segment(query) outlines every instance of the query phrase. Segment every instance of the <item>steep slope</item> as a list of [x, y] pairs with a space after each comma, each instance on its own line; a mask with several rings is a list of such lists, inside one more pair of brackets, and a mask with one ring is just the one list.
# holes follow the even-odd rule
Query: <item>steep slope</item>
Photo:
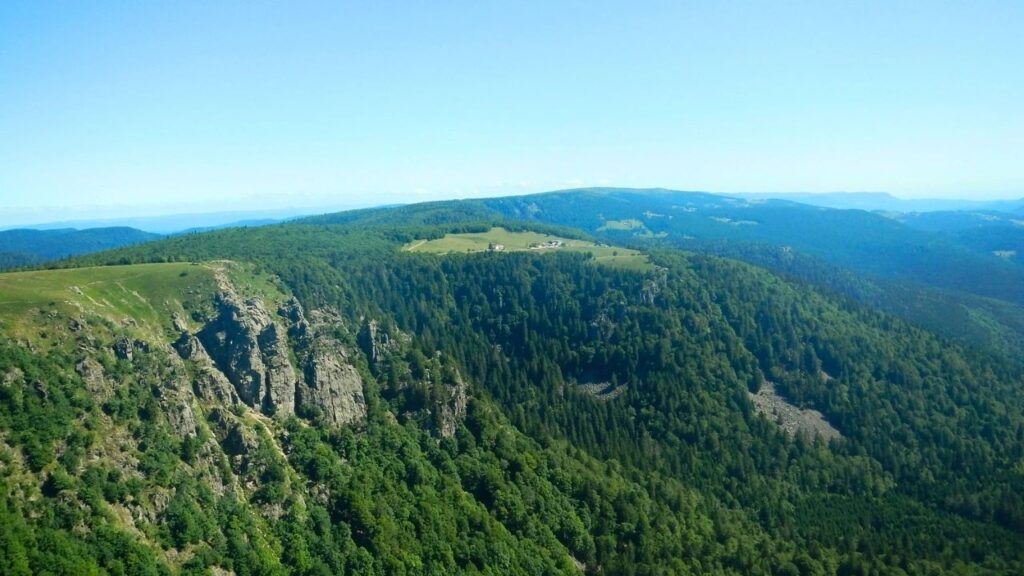
[[40, 263], [76, 255], [85, 254], [157, 239], [160, 235], [124, 227], [81, 229], [40, 230], [22, 229], [0, 231], [0, 269], [10, 268]]
[[[643, 508], [616, 509], [614, 522], [572, 484], [552, 483], [570, 502], [588, 536], [557, 528], [543, 550], [566, 549], [590, 571], [656, 574], [667, 559], [690, 558], [674, 571], [760, 573], [789, 569], [831, 572], [881, 571], [899, 565], [909, 573], [960, 569], [981, 574], [1020, 571], [1024, 481], [1019, 471], [1024, 437], [1020, 368], [1000, 357], [970, 352], [926, 332], [742, 264], [669, 250], [650, 253], [652, 266], [630, 271], [600, 265], [592, 255], [559, 250], [430, 254], [401, 248], [448, 235], [486, 232], [491, 224], [468, 222], [436, 205], [398, 209], [389, 222], [385, 211], [370, 211], [374, 225], [345, 214], [346, 224], [302, 223], [173, 239], [97, 257], [111, 261], [233, 258], [251, 261], [279, 276], [306, 309], [336, 309], [366, 365], [368, 428], [356, 438], [372, 436], [376, 401], [386, 430], [417, 430], [454, 439], [452, 458], [476, 457], [477, 465], [456, 468], [457, 483], [517, 539], [555, 527], [533, 489], [495, 490], [496, 486], [542, 468], [531, 456], [494, 470], [490, 465], [514, 453], [498, 439], [504, 434], [543, 446], [551, 473], [590, 468], [595, 457], [617, 473], [614, 479], [651, 498]], [[751, 396], [765, 381], [798, 413], [817, 414], [841, 436], [827, 445], [761, 417]], [[476, 429], [475, 410], [492, 415], [504, 431], [493, 437]], [[667, 525], [697, 548], [679, 548], [659, 533]], [[682, 508], [690, 518], [710, 519], [710, 533], [675, 514]], [[371, 456], [390, 462], [395, 456], [386, 449]], [[394, 478], [379, 488], [393, 490]], [[409, 537], [400, 527], [392, 537]], [[507, 229], [525, 224], [503, 221]]]
[[[772, 543], [757, 526], [737, 514], [719, 511], [713, 528], [710, 503], [671, 479], [652, 481], [650, 489], [627, 479], [616, 465], [600, 463], [563, 443], [541, 446], [513, 429], [487, 400], [474, 398], [458, 367], [443, 356], [424, 357], [414, 338], [366, 322], [358, 331], [330, 308], [307, 310], [283, 293], [274, 278], [243, 265], [220, 261], [203, 264], [152, 264], [0, 274], [0, 550], [4, 574], [171, 573], [301, 574], [436, 573], [526, 574], [632, 570], [653, 565], [675, 572], [727, 570], [727, 566], [757, 566], [763, 572], [794, 554], [793, 548]], [[409, 380], [401, 384], [389, 382], [382, 405], [366, 361]], [[722, 529], [744, 534], [745, 551], [722, 546]], [[749, 550], [775, 549], [771, 557], [755, 557]], [[409, 373], [395, 372], [394, 363], [409, 361]], [[357, 340], [372, 352], [365, 360], [354, 344]]]

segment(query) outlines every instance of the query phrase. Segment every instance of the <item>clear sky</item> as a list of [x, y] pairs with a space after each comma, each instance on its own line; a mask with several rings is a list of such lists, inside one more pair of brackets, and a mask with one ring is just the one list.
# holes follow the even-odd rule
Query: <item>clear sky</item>
[[1024, 197], [1024, 1], [994, 1], [620, 2], [180, 2], [68, 3], [0, 1], [0, 222], [181, 211], [379, 203], [528, 192], [585, 185], [654, 186], [713, 191], [887, 191], [902, 197]]

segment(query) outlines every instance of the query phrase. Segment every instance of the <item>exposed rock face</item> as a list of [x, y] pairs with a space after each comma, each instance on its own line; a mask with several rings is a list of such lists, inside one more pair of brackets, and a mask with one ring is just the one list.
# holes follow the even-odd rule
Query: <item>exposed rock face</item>
[[243, 302], [232, 292], [222, 292], [218, 298], [218, 315], [197, 334], [198, 339], [209, 354], [218, 368], [227, 376], [243, 402], [251, 406], [260, 408], [267, 412], [286, 416], [294, 413], [296, 378], [294, 369], [289, 359], [287, 344], [279, 327], [269, 315], [259, 300], [250, 299]]
[[649, 280], [644, 283], [641, 292], [641, 301], [647, 305], [654, 305], [657, 296], [661, 290], [661, 284], [658, 282], [653, 280]]
[[253, 453], [258, 449], [259, 441], [257, 437], [247, 428], [237, 423], [232, 423], [227, 425], [227, 433], [221, 444], [225, 452], [231, 456], [244, 456]]
[[[307, 319], [299, 302], [293, 298], [284, 303], [273, 317], [258, 299], [241, 300], [227, 281], [221, 281], [215, 317], [194, 335], [184, 332], [174, 345], [180, 357], [192, 361], [198, 372], [193, 384], [196, 394], [207, 401], [229, 404], [241, 402], [270, 414], [285, 416], [294, 415], [297, 405], [313, 408], [332, 424], [348, 424], [362, 420], [366, 413], [362, 378], [350, 361], [346, 347], [332, 335], [341, 320], [339, 315], [317, 310]], [[294, 347], [300, 373], [293, 362], [289, 344]]]
[[194, 413], [190, 404], [187, 399], [180, 399], [179, 401], [171, 405], [166, 411], [169, 423], [179, 437], [195, 436], [197, 431], [197, 425]]
[[81, 376], [87, 390], [94, 394], [102, 393], [106, 387], [104, 384], [104, 370], [100, 364], [90, 357], [87, 357], [78, 362], [75, 367], [75, 371]]
[[346, 424], [361, 420], [365, 417], [366, 409], [362, 381], [357, 369], [347, 362], [347, 356], [343, 348], [336, 343], [322, 342], [315, 342], [308, 353], [305, 365], [305, 380], [298, 387], [298, 403], [314, 406], [320, 410], [327, 421], [336, 424]]
[[279, 307], [278, 314], [287, 320], [290, 326], [289, 331], [289, 335], [293, 337], [301, 337], [307, 335], [310, 327], [308, 322], [305, 317], [301, 305], [296, 298], [292, 297]]
[[297, 380], [295, 371], [290, 361], [287, 342], [284, 331], [275, 323], [271, 323], [258, 335], [258, 344], [263, 356], [263, 361], [266, 371], [266, 395], [264, 399], [264, 408], [273, 413], [279, 412], [283, 415], [294, 415], [295, 405]]
[[358, 336], [358, 341], [359, 345], [372, 363], [376, 363], [382, 360], [382, 358], [392, 351], [401, 346], [401, 338], [392, 338], [388, 331], [382, 328], [376, 320], [370, 319], [363, 324]]
[[121, 336], [113, 343], [113, 350], [116, 357], [122, 360], [132, 361], [134, 348], [133, 343], [127, 337]]
[[198, 370], [193, 386], [195, 393], [204, 400], [230, 405], [240, 402], [237, 392], [232, 384], [221, 371], [217, 369], [212, 360], [197, 338], [185, 332], [174, 345], [182, 358], [193, 361]]
[[453, 437], [459, 424], [465, 416], [467, 404], [467, 385], [458, 373], [455, 381], [444, 385], [444, 398], [440, 406], [435, 408], [438, 412], [438, 431], [442, 437]]
[[210, 361], [205, 365], [200, 367], [196, 385], [198, 389], [200, 397], [210, 401], [216, 401], [228, 405], [236, 404], [241, 402], [236, 390], [228, 379]]
[[304, 381], [299, 384], [297, 398], [299, 405], [308, 405], [319, 409], [327, 421], [336, 424], [347, 424], [362, 420], [367, 415], [362, 380], [358, 372], [348, 359], [348, 355], [343, 345], [330, 334], [330, 330], [340, 319], [328, 313], [318, 312], [312, 315], [312, 323], [306, 320], [297, 302], [288, 302], [288, 310], [282, 309], [281, 314], [293, 321], [293, 330], [304, 353]]
[[184, 359], [196, 360], [206, 355], [205, 351], [197, 339], [191, 333], [183, 332], [177, 341], [174, 342], [173, 346], [180, 356]]
[[188, 331], [188, 325], [186, 321], [178, 314], [174, 314], [172, 321], [174, 327], [176, 331], [183, 332]]

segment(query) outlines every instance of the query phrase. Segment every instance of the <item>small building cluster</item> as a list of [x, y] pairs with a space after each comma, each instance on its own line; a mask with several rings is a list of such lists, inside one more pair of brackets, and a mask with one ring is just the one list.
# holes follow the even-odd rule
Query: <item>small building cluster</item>
[[558, 248], [564, 245], [563, 241], [555, 239], [557, 240], [550, 240], [543, 243], [534, 244], [529, 247], [532, 249], [543, 249]]

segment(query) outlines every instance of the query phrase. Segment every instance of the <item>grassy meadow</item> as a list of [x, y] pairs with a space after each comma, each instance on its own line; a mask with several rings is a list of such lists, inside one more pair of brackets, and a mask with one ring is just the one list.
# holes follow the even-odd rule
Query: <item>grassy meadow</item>
[[[500, 227], [495, 227], [485, 232], [448, 234], [441, 238], [430, 240], [415, 240], [406, 244], [402, 249], [409, 252], [443, 254], [485, 252], [492, 244], [503, 246], [503, 252], [534, 251], [543, 253], [561, 250], [592, 253], [595, 263], [606, 265], [639, 270], [651, 269], [647, 256], [638, 251], [614, 246], [599, 245], [592, 242], [527, 231], [523, 232], [512, 232]], [[560, 246], [552, 248], [539, 248], [535, 247], [553, 241], [561, 242]]]

